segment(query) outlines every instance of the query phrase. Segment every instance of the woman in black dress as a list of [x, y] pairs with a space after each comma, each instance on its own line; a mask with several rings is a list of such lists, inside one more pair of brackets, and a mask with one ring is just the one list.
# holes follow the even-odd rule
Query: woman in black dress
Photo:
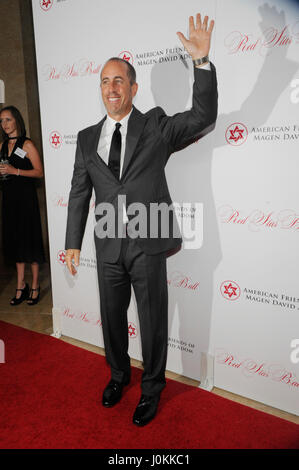
[[[32, 141], [26, 137], [26, 133], [24, 121], [18, 109], [13, 106], [8, 106], [0, 110], [0, 130], [3, 142], [0, 146], [1, 160], [9, 160], [8, 164], [0, 164], [0, 176], [7, 175], [2, 182], [3, 193], [2, 208], [2, 217], [3, 239], [4, 259], [7, 264], [15, 263], [17, 271], [17, 287], [15, 297], [10, 301], [10, 305], [17, 305], [26, 299], [29, 306], [38, 303], [40, 293], [39, 278], [39, 265], [45, 261], [44, 255], [39, 207], [35, 185], [35, 178], [43, 178], [43, 170], [41, 160], [38, 152]], [[28, 284], [24, 282], [25, 268], [25, 263], [31, 263], [32, 279], [32, 285], [30, 290]]]

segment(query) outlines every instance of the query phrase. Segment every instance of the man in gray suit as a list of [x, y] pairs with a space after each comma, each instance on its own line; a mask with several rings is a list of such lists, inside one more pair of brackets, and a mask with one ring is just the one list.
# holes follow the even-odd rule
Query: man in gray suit
[[[199, 138], [202, 131], [215, 122], [217, 114], [217, 84], [215, 66], [209, 62], [208, 54], [214, 22], [197, 14], [195, 24], [193, 16], [189, 18], [189, 40], [181, 33], [176, 33], [195, 63], [192, 109], [169, 117], [159, 106], [142, 115], [132, 104], [138, 88], [135, 70], [129, 63], [117, 58], [109, 59], [103, 67], [101, 75], [101, 93], [108, 114], [97, 124], [79, 132], [71, 189], [69, 199], [66, 239], [66, 262], [70, 272], [73, 276], [79, 263], [80, 251], [93, 187], [96, 195], [96, 221], [95, 240], [102, 323], [106, 357], [111, 369], [111, 380], [103, 391], [102, 404], [107, 407], [114, 406], [121, 398], [123, 388], [130, 382], [130, 359], [128, 353], [128, 336], [127, 309], [129, 305], [132, 285], [135, 293], [139, 317], [144, 371], [142, 377], [142, 396], [133, 416], [133, 423], [142, 426], [152, 420], [156, 414], [161, 391], [165, 386], [168, 328], [168, 301], [166, 267], [166, 255], [171, 251], [179, 249], [182, 240], [175, 230], [175, 216], [170, 212], [162, 214], [155, 228], [149, 216], [151, 203], [172, 205], [164, 172], [169, 156], [174, 152], [192, 143]], [[145, 220], [146, 232], [139, 236], [133, 235], [130, 226], [132, 218], [129, 207], [137, 203], [142, 204], [146, 212]], [[113, 217], [108, 220], [109, 229], [102, 208], [103, 204], [112, 208]], [[169, 230], [166, 238], [163, 232], [166, 224]]]

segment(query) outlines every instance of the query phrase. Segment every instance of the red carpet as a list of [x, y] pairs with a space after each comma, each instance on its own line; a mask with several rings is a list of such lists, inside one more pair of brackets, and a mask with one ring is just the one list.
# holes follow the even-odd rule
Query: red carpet
[[205, 391], [170, 380], [162, 395], [157, 416], [150, 424], [141, 429], [131, 424], [133, 412], [139, 400], [141, 371], [133, 367], [131, 384], [126, 389], [121, 402], [111, 409], [104, 409], [101, 404], [101, 391], [110, 378], [109, 370], [103, 357], [48, 336], [0, 322], [0, 339], [5, 341], [6, 363], [0, 365], [0, 418], [1, 424], [0, 449], [185, 449], [299, 449], [299, 426], [289, 422], [238, 404]]

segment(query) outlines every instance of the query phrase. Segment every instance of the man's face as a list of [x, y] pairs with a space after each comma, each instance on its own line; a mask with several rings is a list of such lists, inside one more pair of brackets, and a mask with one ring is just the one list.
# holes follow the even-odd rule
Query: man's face
[[128, 70], [126, 64], [116, 61], [109, 61], [104, 67], [101, 74], [101, 86], [102, 98], [108, 114], [112, 119], [119, 121], [131, 111], [133, 99], [137, 92], [138, 87], [137, 83], [131, 84], [127, 72]]

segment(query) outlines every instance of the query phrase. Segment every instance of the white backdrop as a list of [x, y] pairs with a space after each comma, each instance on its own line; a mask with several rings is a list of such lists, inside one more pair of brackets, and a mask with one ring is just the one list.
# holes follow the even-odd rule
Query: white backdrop
[[[299, 123], [298, 117], [299, 87], [299, 9], [293, 1], [244, 2], [240, 0], [188, 1], [171, 0], [146, 2], [141, 0], [115, 1], [109, 4], [100, 0], [32, 0], [33, 7], [45, 167], [53, 297], [54, 333], [73, 337], [103, 347], [93, 239], [94, 204], [92, 199], [81, 255], [81, 264], [75, 280], [69, 276], [64, 261], [64, 244], [68, 197], [73, 168], [77, 131], [99, 121], [106, 112], [101, 103], [99, 86], [101, 65], [111, 56], [119, 56], [131, 61], [136, 69], [139, 89], [134, 105], [143, 112], [159, 104], [170, 114], [187, 109], [191, 105], [192, 63], [176, 36], [176, 31], [187, 32], [188, 16], [199, 11], [217, 20], [210, 57], [217, 69], [219, 89], [219, 116], [215, 131], [188, 148], [172, 156], [166, 170], [171, 195], [176, 202], [201, 202], [203, 206], [203, 243], [200, 249], [183, 251], [168, 259], [169, 308], [169, 340], [168, 369], [201, 381], [206, 388], [216, 386], [299, 415], [299, 364], [291, 360], [291, 340], [299, 337], [298, 245], [299, 219], [297, 172], [299, 168], [298, 155]], [[131, 356], [141, 360], [139, 326], [133, 297], [128, 314]]]

